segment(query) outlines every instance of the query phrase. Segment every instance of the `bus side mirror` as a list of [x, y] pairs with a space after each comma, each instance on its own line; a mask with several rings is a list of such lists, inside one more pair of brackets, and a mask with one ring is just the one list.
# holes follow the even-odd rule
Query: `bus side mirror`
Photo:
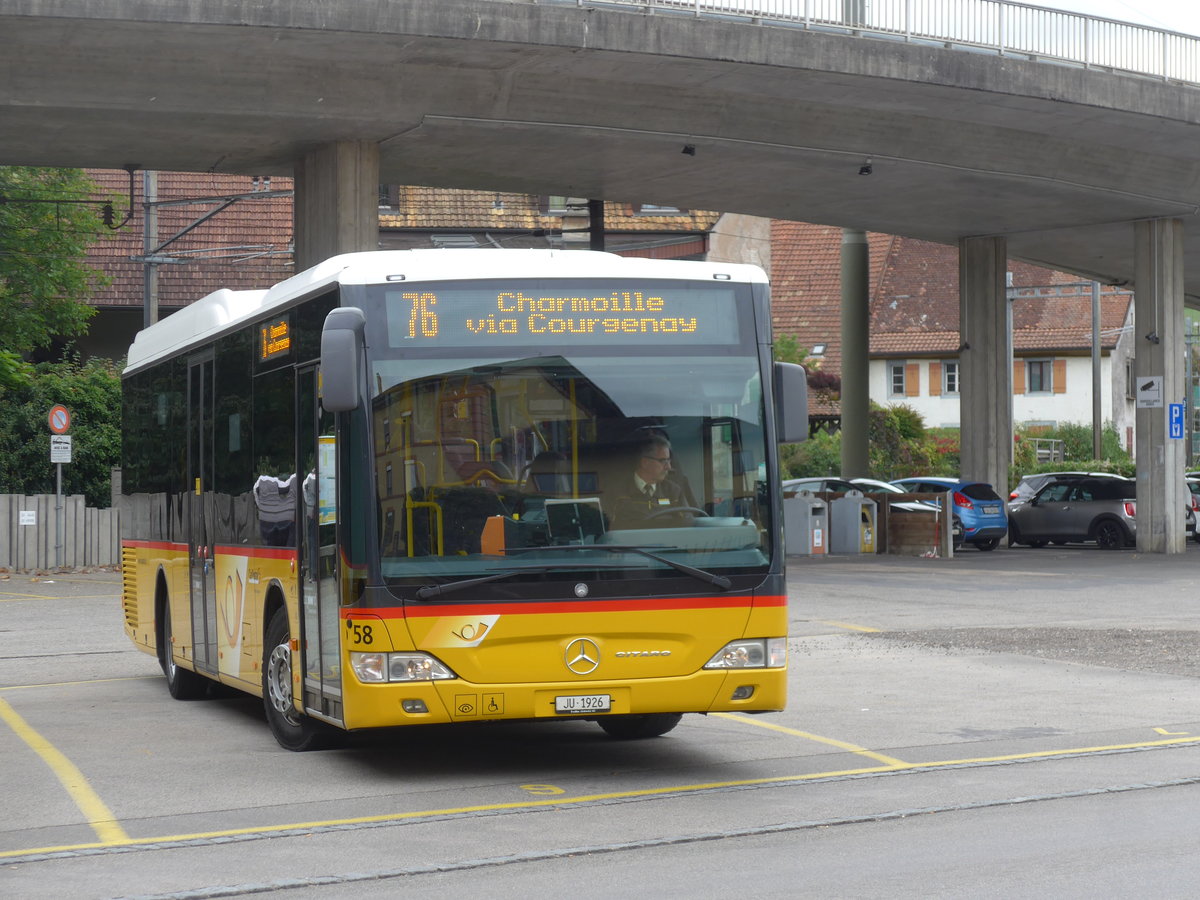
[[329, 412], [343, 412], [357, 409], [360, 400], [359, 382], [364, 346], [365, 316], [359, 308], [345, 307], [332, 310], [327, 316], [322, 331], [320, 365], [321, 402], [324, 409]]
[[774, 391], [776, 426], [776, 440], [781, 443], [793, 443], [807, 440], [809, 432], [808, 413], [808, 392], [806, 371], [801, 365], [783, 362], [774, 362]]

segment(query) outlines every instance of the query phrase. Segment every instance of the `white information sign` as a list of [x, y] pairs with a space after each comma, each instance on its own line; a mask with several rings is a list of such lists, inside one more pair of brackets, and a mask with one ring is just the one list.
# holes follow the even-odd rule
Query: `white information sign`
[[72, 437], [69, 435], [60, 435], [56, 434], [51, 436], [50, 441], [50, 463], [70, 463], [72, 460]]
[[37, 522], [37, 510], [21, 510], [19, 513], [19, 526], [36, 526]]
[[1163, 376], [1144, 376], [1136, 378], [1136, 408], [1163, 408]]

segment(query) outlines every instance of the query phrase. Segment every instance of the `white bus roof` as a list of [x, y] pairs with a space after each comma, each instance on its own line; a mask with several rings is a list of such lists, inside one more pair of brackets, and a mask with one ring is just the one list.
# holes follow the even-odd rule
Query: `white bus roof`
[[203, 342], [239, 322], [252, 320], [331, 284], [364, 284], [517, 277], [612, 278], [633, 277], [708, 280], [720, 277], [731, 282], [766, 283], [767, 277], [760, 267], [743, 264], [644, 259], [586, 250], [450, 249], [363, 252], [337, 255], [266, 290], [233, 291], [221, 288], [137, 334], [129, 350], [125, 372], [129, 372]]

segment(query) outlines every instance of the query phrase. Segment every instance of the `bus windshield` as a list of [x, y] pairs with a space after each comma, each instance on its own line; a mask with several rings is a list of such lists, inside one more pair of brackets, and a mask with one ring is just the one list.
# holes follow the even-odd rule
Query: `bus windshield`
[[[482, 321], [481, 312], [505, 293], [495, 286], [434, 294], [415, 289], [386, 292], [388, 341], [371, 340], [372, 427], [374, 439], [382, 575], [392, 584], [421, 587], [418, 597], [532, 574], [539, 579], [661, 577], [694, 575], [719, 589], [731, 574], [765, 573], [772, 551], [762, 384], [750, 304], [732, 286], [684, 285], [694, 318], [675, 315], [668, 297], [641, 328], [693, 326], [695, 331], [605, 335], [604, 309], [571, 319], [580, 330], [567, 334], [564, 317], [523, 309], [514, 318], [522, 332], [480, 340], [460, 322]], [[421, 315], [437, 311], [437, 338], [421, 343]], [[455, 299], [479, 304], [474, 315], [452, 313]], [[534, 327], [563, 327], [563, 331], [539, 339]]]

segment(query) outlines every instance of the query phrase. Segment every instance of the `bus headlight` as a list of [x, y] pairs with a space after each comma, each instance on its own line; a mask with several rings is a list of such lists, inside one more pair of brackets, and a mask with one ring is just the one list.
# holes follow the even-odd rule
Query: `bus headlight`
[[360, 682], [369, 683], [426, 681], [452, 679], [457, 677], [451, 670], [435, 658], [425, 653], [371, 653], [351, 652], [350, 657], [351, 667]]
[[771, 638], [767, 639], [749, 639], [730, 642], [711, 658], [705, 666], [706, 669], [721, 668], [780, 668], [786, 665], [786, 638]]

